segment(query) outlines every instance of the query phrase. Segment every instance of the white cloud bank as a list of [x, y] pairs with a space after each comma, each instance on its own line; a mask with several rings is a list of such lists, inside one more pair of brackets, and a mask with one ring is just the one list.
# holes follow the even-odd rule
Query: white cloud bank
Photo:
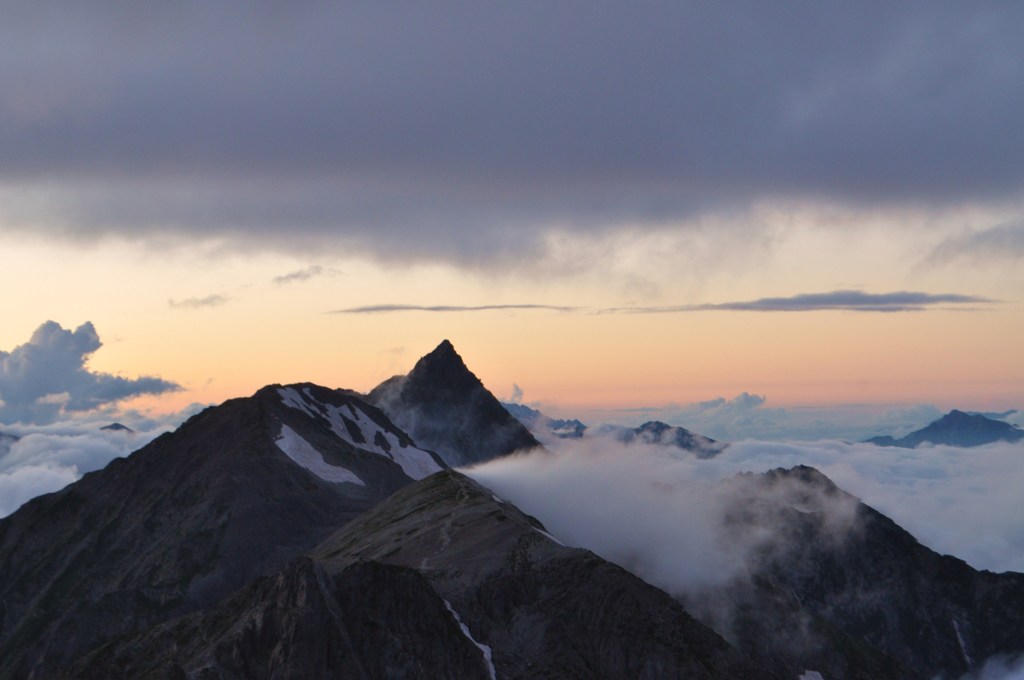
[[77, 480], [84, 474], [104, 467], [113, 459], [126, 456], [145, 445], [164, 432], [170, 431], [202, 407], [195, 403], [182, 411], [160, 419], [150, 418], [135, 412], [119, 413], [119, 420], [129, 426], [131, 430], [100, 429], [111, 421], [101, 419], [109, 414], [88, 418], [82, 417], [45, 426], [30, 426], [22, 425], [6, 428], [0, 435], [0, 517], [5, 517], [36, 496], [56, 491]]
[[755, 545], [739, 546], [725, 542], [721, 529], [722, 514], [732, 500], [716, 482], [746, 471], [758, 472], [803, 464], [817, 468], [843, 489], [890, 517], [934, 551], [957, 556], [979, 569], [1024, 571], [1024, 518], [1019, 511], [1020, 491], [1024, 486], [1024, 444], [996, 444], [969, 449], [938, 446], [913, 450], [884, 448], [833, 441], [802, 443], [740, 442], [711, 460], [700, 460], [680, 450], [584, 440], [560, 442], [554, 455], [535, 454], [501, 459], [467, 470], [470, 475], [541, 520], [562, 542], [587, 548], [630, 569], [672, 593], [721, 582], [736, 574]]
[[[780, 441], [835, 439], [859, 442], [876, 435], [903, 436], [940, 418], [944, 412], [932, 404], [885, 407], [863, 404], [789, 408], [773, 407], [767, 396], [743, 392], [732, 398], [721, 397], [689, 404], [671, 404], [614, 411], [596, 411], [591, 416], [615, 422], [623, 421], [635, 426], [647, 420], [660, 420], [721, 441], [736, 441], [748, 439]], [[1005, 415], [1002, 419], [1012, 423], [1020, 421], [1022, 414], [1014, 412]]]

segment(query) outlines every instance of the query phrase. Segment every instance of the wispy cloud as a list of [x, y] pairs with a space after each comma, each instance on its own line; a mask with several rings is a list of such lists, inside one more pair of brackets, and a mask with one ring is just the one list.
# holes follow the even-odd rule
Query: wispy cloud
[[1024, 258], [1024, 222], [1020, 223], [1006, 224], [951, 238], [939, 244], [929, 255], [925, 262], [942, 263], [965, 259], [972, 260], [1016, 260]]
[[875, 294], [854, 290], [838, 290], [833, 292], [800, 294], [787, 297], [772, 297], [746, 301], [684, 305], [608, 308], [604, 312], [643, 314], [712, 311], [804, 312], [812, 311], [841, 310], [868, 312], [897, 312], [920, 311], [942, 305], [962, 306], [967, 305], [988, 305], [999, 301], [979, 296], [956, 294], [934, 294], [905, 291]]
[[305, 268], [274, 277], [272, 281], [274, 284], [281, 285], [303, 282], [323, 276], [334, 276], [342, 273], [336, 270], [317, 265], [313, 265]]
[[172, 299], [168, 300], [168, 305], [173, 309], [194, 309], [220, 306], [225, 304], [232, 298], [219, 294], [215, 294], [200, 298], [188, 298], [180, 300]]
[[993, 304], [1001, 301], [979, 296], [958, 294], [933, 294], [907, 291], [875, 294], [854, 290], [840, 290], [831, 292], [800, 294], [788, 297], [775, 297], [746, 301], [678, 305], [593, 308], [567, 305], [535, 304], [442, 305], [380, 304], [332, 310], [336, 314], [374, 314], [408, 312], [473, 312], [503, 310], [546, 310], [566, 313], [615, 314], [658, 314], [713, 311], [802, 312], [834, 310], [869, 312], [912, 312], [947, 306], [964, 309]]
[[501, 304], [466, 306], [460, 305], [418, 305], [396, 304], [380, 304], [347, 308], [336, 310], [329, 313], [346, 314], [376, 314], [414, 311], [419, 312], [472, 312], [510, 310], [543, 310], [563, 312], [574, 312], [582, 309], [577, 307], [540, 304]]

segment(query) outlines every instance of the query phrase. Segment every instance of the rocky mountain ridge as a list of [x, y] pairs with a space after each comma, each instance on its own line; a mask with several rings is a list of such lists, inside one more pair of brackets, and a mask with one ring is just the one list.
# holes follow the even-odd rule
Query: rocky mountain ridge
[[[453, 417], [452, 430], [426, 429], [452, 456], [482, 431], [480, 460], [522, 450], [509, 416], [465, 366], [447, 342], [373, 398], [309, 384], [273, 385], [200, 413], [178, 429], [58, 492], [35, 499], [0, 522], [0, 678], [297, 678], [333, 676], [375, 678], [793, 678], [797, 676], [867, 680], [955, 677], [978, 670], [988, 657], [1024, 653], [1024, 575], [980, 573], [956, 558], [936, 554], [810, 467], [723, 480], [735, 500], [723, 520], [731, 543], [756, 542], [755, 558], [733, 582], [675, 598], [586, 550], [562, 545], [538, 520], [447, 465], [441, 455], [402, 428], [374, 403], [384, 403], [399, 418], [402, 404], [435, 418]], [[672, 428], [651, 426], [651, 437], [674, 436]]]

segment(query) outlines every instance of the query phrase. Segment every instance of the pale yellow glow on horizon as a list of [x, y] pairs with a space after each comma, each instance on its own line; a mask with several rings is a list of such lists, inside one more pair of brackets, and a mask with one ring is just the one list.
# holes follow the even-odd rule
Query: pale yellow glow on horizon
[[[216, 256], [185, 248], [164, 252], [115, 242], [79, 247], [6, 237], [3, 241], [6, 264], [0, 271], [0, 289], [5, 291], [0, 351], [22, 344], [48, 318], [70, 328], [92, 320], [105, 345], [91, 358], [91, 369], [125, 376], [156, 375], [182, 384], [183, 392], [126, 403], [160, 413], [250, 394], [265, 384], [307, 381], [365, 391], [389, 376], [404, 372], [443, 339], [450, 339], [470, 367], [499, 398], [508, 397], [515, 382], [526, 391], [526, 400], [550, 405], [555, 411], [644, 407], [689, 403], [746, 392], [766, 395], [773, 406], [863, 403], [922, 403], [981, 408], [1024, 407], [1022, 282], [1010, 273], [951, 267], [917, 271], [905, 263], [910, 241], [895, 241], [883, 226], [838, 239], [825, 228], [789, 224], [758, 254], [719, 263], [695, 262], [682, 237], [656, 236], [649, 243], [617, 240], [606, 248], [609, 267], [577, 272], [523, 271], [494, 275], [439, 266], [382, 266], [354, 256], [317, 260], [331, 274], [280, 286], [273, 278], [310, 266], [309, 259], [268, 253]], [[705, 311], [656, 314], [600, 313], [607, 308], [714, 303], [835, 290], [845, 287], [881, 292], [904, 290], [971, 293], [1006, 301], [975, 311], [936, 310], [887, 314], [840, 311], [785, 313]], [[435, 313], [339, 314], [333, 310], [384, 303], [477, 305], [530, 303], [579, 307], [578, 311], [522, 310]], [[169, 300], [201, 299], [220, 294], [225, 304], [208, 307], [172, 307]], [[644, 247], [660, 251], [644, 267]]]

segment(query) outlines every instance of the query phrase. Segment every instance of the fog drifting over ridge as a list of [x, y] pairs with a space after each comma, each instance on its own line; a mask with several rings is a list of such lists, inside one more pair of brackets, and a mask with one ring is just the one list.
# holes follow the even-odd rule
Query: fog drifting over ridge
[[963, 559], [977, 569], [1024, 571], [1024, 519], [1019, 512], [1020, 489], [1024, 487], [1024, 444], [995, 444], [969, 449], [940, 446], [898, 450], [836, 441], [796, 443], [751, 441], [735, 443], [714, 459], [700, 461], [687, 452], [667, 447], [620, 444], [609, 440], [558, 441], [552, 454], [534, 453], [500, 459], [466, 470], [468, 474], [542, 521], [554, 535], [567, 544], [586, 547], [617, 563], [624, 564], [661, 587], [678, 592], [736, 574], [748, 546], [724, 546], [719, 528], [721, 512], [730, 498], [715, 491], [716, 483], [740, 473], [808, 465], [819, 470], [844, 490], [888, 516], [932, 550]]

